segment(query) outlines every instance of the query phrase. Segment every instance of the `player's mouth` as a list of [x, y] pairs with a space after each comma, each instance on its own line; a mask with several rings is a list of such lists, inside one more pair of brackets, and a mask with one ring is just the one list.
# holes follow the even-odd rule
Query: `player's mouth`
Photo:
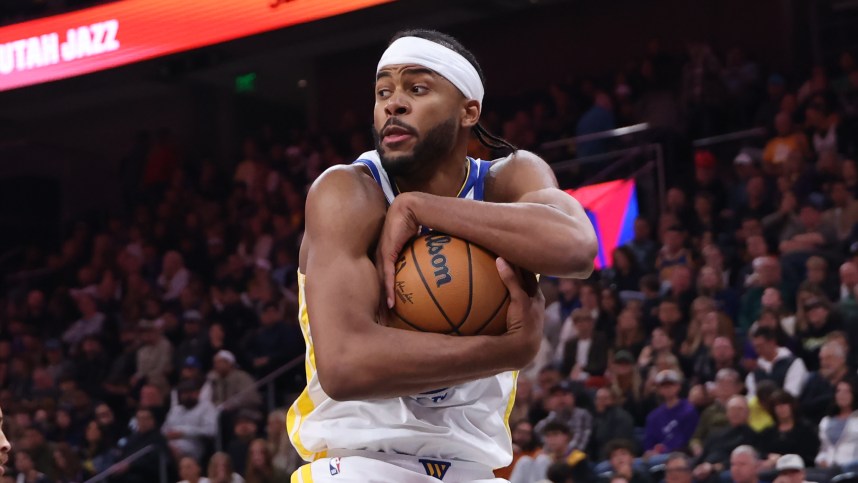
[[387, 146], [395, 146], [404, 142], [414, 137], [414, 134], [408, 129], [398, 126], [389, 126], [382, 131], [382, 143]]

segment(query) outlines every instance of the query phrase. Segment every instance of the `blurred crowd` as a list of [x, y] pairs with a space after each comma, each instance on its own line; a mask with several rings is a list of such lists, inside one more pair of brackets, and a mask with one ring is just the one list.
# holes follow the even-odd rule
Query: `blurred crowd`
[[[858, 167], [855, 160], [858, 73], [853, 56], [844, 53], [837, 69], [814, 68], [807, 78], [788, 79], [750, 60], [737, 48], [721, 56], [703, 44], [692, 44], [685, 53], [666, 53], [653, 41], [644, 56], [609, 78], [558, 82], [517, 99], [495, 99], [483, 117], [488, 127], [521, 147], [537, 150], [541, 142], [645, 121], [691, 138], [759, 126], [769, 133], [762, 144], [737, 147], [728, 155], [700, 150], [678, 160], [692, 176], [673, 176], [659, 212], [636, 219], [633, 240], [612, 252], [612, 266], [583, 281], [542, 279], [548, 301], [543, 346], [535, 362], [521, 374], [510, 424], [515, 450], [515, 464], [497, 472], [513, 482], [624, 481], [785, 481], [810, 474], [817, 482], [858, 466], [858, 386], [855, 382], [858, 302]], [[114, 467], [113, 481], [153, 482], [165, 471], [172, 482], [284, 482], [300, 463], [285, 435], [285, 409], [303, 386], [303, 342], [297, 320], [296, 258], [303, 228], [303, 203], [308, 186], [326, 167], [349, 161], [372, 146], [369, 134], [346, 115], [340, 127], [322, 135], [260, 127], [244, 140], [233, 165], [191, 157], [167, 130], [140, 134], [121, 165], [122, 206], [104, 207], [102, 215], [72, 224], [56, 247], [28, 246], [5, 277], [0, 318], [0, 402], [15, 452], [6, 482], [80, 482], [143, 450], [142, 458]], [[579, 143], [578, 157], [612, 149], [610, 142]], [[270, 383], [256, 382], [295, 359], [300, 363]], [[474, 143], [472, 154], [486, 159], [496, 155]]]

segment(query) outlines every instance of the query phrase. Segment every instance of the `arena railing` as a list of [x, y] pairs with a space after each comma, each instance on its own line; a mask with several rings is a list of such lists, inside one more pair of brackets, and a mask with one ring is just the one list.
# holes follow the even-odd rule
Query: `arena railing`
[[[220, 412], [231, 407], [235, 402], [240, 400], [246, 395], [252, 391], [258, 391], [264, 386], [266, 389], [266, 415], [276, 408], [276, 399], [275, 384], [276, 380], [284, 374], [294, 369], [304, 362], [305, 356], [301, 355], [288, 362], [282, 366], [256, 381], [253, 385], [245, 388], [215, 407]], [[215, 444], [217, 451], [223, 450], [223, 442], [220, 437], [221, 431], [221, 419], [218, 417], [218, 429]]]
[[158, 460], [159, 483], [168, 483], [167, 466], [167, 461], [166, 456], [155, 444], [151, 444], [133, 453], [122, 460], [114, 464], [103, 472], [85, 481], [85, 483], [98, 483], [104, 481], [120, 472], [121, 468], [126, 466], [153, 452], [157, 452]]
[[692, 146], [695, 148], [700, 148], [709, 147], [721, 144], [752, 139], [757, 139], [762, 138], [768, 135], [768, 129], [761, 127], [756, 128], [747, 129], [704, 138], [700, 138], [692, 141]]
[[540, 147], [541, 149], [548, 150], [564, 147], [573, 146], [582, 142], [587, 142], [606, 139], [616, 138], [646, 131], [650, 128], [649, 123], [641, 123], [633, 125], [617, 128], [605, 131], [564, 138], [557, 140], [543, 143]]

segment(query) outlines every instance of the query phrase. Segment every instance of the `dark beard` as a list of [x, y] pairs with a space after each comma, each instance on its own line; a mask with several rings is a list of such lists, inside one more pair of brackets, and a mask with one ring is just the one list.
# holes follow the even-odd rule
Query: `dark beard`
[[[457, 126], [456, 119], [450, 119], [431, 128], [415, 145], [412, 152], [392, 158], [387, 156], [381, 144], [381, 137], [377, 129], [372, 129], [376, 149], [379, 155], [382, 166], [389, 176], [406, 177], [413, 176], [421, 170], [434, 165], [454, 148]], [[387, 122], [394, 125], [407, 126], [400, 122]]]

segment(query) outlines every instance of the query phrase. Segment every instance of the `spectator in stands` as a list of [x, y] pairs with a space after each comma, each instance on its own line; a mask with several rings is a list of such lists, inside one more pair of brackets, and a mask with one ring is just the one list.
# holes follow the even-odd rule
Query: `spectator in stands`
[[665, 472], [664, 479], [665, 483], [692, 483], [692, 469], [691, 462], [688, 456], [683, 453], [675, 452], [669, 455], [665, 464]]
[[[669, 332], [662, 327], [656, 327], [652, 332], [649, 342], [641, 351], [638, 360], [638, 367], [645, 373], [649, 373], [660, 355], [672, 355], [674, 351], [674, 341]], [[662, 304], [665, 306], [675, 307], [674, 303], [672, 301]], [[667, 310], [660, 310], [659, 314], [668, 314]]]
[[558, 422], [568, 426], [571, 432], [571, 438], [569, 444], [569, 451], [576, 450], [585, 451], [588, 446], [592, 430], [593, 418], [587, 410], [576, 406], [576, 397], [569, 382], [564, 382], [550, 389], [546, 407], [550, 411], [547, 417], [538, 423], [533, 429], [538, 433], [543, 433], [545, 428], [549, 423]]
[[260, 422], [262, 417], [256, 410], [248, 409], [240, 409], [236, 415], [233, 430], [233, 438], [229, 445], [227, 452], [231, 459], [236, 472], [240, 474], [245, 474], [246, 463], [246, 459], [251, 441], [257, 436]]
[[106, 439], [101, 427], [94, 419], [87, 424], [85, 432], [85, 443], [82, 448], [81, 453], [82, 466], [88, 478], [103, 472], [115, 462], [115, 452], [111, 447], [111, 442]]
[[82, 340], [80, 353], [74, 361], [74, 367], [73, 371], [79, 387], [94, 397], [102, 397], [102, 383], [108, 375], [109, 367], [109, 356], [104, 352], [101, 340], [96, 335], [91, 335]]
[[737, 293], [724, 282], [724, 272], [713, 266], [705, 265], [700, 269], [697, 281], [698, 294], [702, 296], [708, 296], [715, 300], [718, 308], [733, 320], [737, 318], [739, 307], [739, 298]]
[[[592, 107], [582, 115], [577, 124], [575, 132], [575, 136], [580, 136], [602, 132], [614, 129], [616, 125], [611, 97], [605, 92], [600, 91], [595, 94]], [[588, 141], [579, 143], [577, 147], [577, 153], [578, 157], [583, 157], [595, 155], [606, 151], [609, 147], [607, 139]]]
[[288, 324], [284, 321], [280, 306], [275, 302], [268, 302], [264, 305], [260, 319], [261, 325], [253, 335], [246, 352], [250, 358], [253, 368], [253, 373], [258, 377], [263, 377], [295, 358], [303, 354], [304, 350], [303, 338], [298, 324]]
[[771, 311], [778, 318], [779, 322], [777, 325], [778, 331], [785, 338], [781, 339], [781, 344], [787, 344], [787, 338], [793, 338], [796, 334], [796, 317], [785, 307], [781, 291], [773, 287], [768, 287], [763, 292], [761, 299], [761, 312], [757, 322], [759, 323], [764, 317], [765, 311]]
[[638, 289], [641, 272], [638, 258], [630, 246], [624, 245], [614, 249], [612, 256], [612, 268], [605, 270], [603, 277], [612, 288], [617, 291], [635, 291]]
[[210, 483], [209, 479], [201, 476], [202, 472], [201, 468], [197, 460], [189, 456], [185, 456], [180, 459], [179, 464], [179, 474], [182, 479], [179, 483]]
[[544, 335], [555, 351], [559, 345], [560, 334], [564, 325], [566, 320], [574, 309], [580, 307], [579, 289], [580, 285], [580, 281], [573, 279], [556, 279], [557, 295], [557, 299], [549, 303], [550, 298], [547, 293], [544, 327]]
[[830, 196], [833, 206], [824, 212], [823, 217], [823, 221], [835, 227], [837, 231], [839, 240], [843, 241], [849, 236], [855, 223], [858, 223], [858, 201], [849, 189], [844, 181], [838, 179], [832, 183]]
[[811, 422], [818, 423], [834, 402], [835, 388], [838, 383], [848, 376], [849, 372], [846, 359], [846, 349], [841, 343], [834, 341], [827, 341], [821, 347], [818, 354], [819, 364], [819, 369], [809, 374], [808, 379], [801, 396], [800, 401], [802, 411]]
[[119, 481], [131, 483], [149, 483], [158, 479], [159, 458], [164, 457], [169, 458], [170, 453], [168, 449], [166, 440], [157, 429], [155, 417], [150, 409], [138, 409], [136, 414], [137, 428], [127, 439], [120, 452], [119, 459], [122, 460], [150, 445], [154, 445], [155, 449], [130, 462], [124, 462], [118, 463], [117, 470]]
[[25, 450], [17, 450], [14, 457], [15, 463], [15, 469], [18, 474], [18, 481], [25, 483], [51, 483], [51, 480], [43, 473], [38, 470], [35, 465], [31, 454]]
[[644, 422], [649, 409], [644, 405], [643, 389], [643, 383], [640, 371], [636, 368], [634, 359], [631, 353], [623, 349], [614, 354], [612, 363], [608, 373], [609, 386], [614, 393], [618, 395], [618, 402], [635, 420], [635, 426], [641, 426]]
[[267, 419], [266, 434], [266, 442], [270, 453], [272, 457], [272, 466], [276, 469], [287, 474], [291, 474], [294, 471], [302, 464], [299, 456], [293, 446], [286, 431], [286, 411], [282, 410], [275, 410], [270, 412]]
[[664, 233], [663, 240], [663, 245], [659, 251], [655, 263], [655, 268], [659, 275], [660, 280], [664, 283], [670, 279], [674, 267], [682, 265], [689, 266], [693, 263], [693, 258], [691, 252], [684, 246], [685, 242], [685, 231], [681, 225], [675, 224], [668, 227]]
[[785, 254], [798, 252], [805, 253], [831, 249], [838, 243], [838, 235], [835, 226], [823, 220], [821, 209], [815, 203], [805, 202], [799, 208], [798, 217], [789, 222], [782, 232], [780, 238], [780, 251]]
[[856, 300], [855, 289], [858, 284], [858, 264], [851, 261], [846, 261], [839, 267], [839, 274], [840, 284], [838, 294], [838, 300], [842, 303], [849, 301], [854, 303]]
[[751, 446], [747, 445], [737, 446], [732, 452], [730, 459], [730, 476], [734, 483], [759, 483], [758, 471], [759, 469], [759, 459], [757, 451]]
[[773, 468], [780, 457], [787, 454], [797, 454], [811, 466], [818, 452], [820, 445], [816, 427], [812, 426], [803, 419], [799, 417], [797, 400], [790, 394], [784, 391], [777, 391], [772, 397], [772, 405], [775, 422], [774, 426], [760, 433], [758, 448], [764, 457], [763, 468], [769, 469]]
[[[138, 407], [148, 409], [152, 412], [158, 426], [162, 424], [166, 418], [169, 408], [166, 397], [159, 386], [152, 384], [147, 384], [141, 387]], [[129, 426], [134, 427], [134, 421]]]
[[593, 413], [593, 429], [588, 454], [593, 455], [597, 461], [603, 461], [609, 458], [607, 445], [610, 441], [618, 439], [634, 441], [634, 420], [630, 414], [617, 404], [617, 398], [611, 388], [603, 387], [596, 390], [595, 403], [595, 409]]
[[250, 444], [247, 457], [247, 468], [245, 481], [248, 483], [289, 483], [290, 475], [272, 466], [272, 456], [268, 449], [266, 442], [262, 439], [255, 439]]
[[496, 478], [503, 478], [509, 480], [520, 458], [526, 456], [532, 459], [536, 458], [541, 449], [537, 438], [529, 421], [525, 420], [520, 420], [511, 426], [511, 437], [513, 445], [513, 458], [511, 464], [504, 468], [497, 469], [493, 472]]
[[179, 367], [186, 362], [190, 356], [197, 361], [204, 361], [203, 357], [206, 355], [207, 335], [204, 330], [202, 316], [198, 310], [189, 310], [184, 312], [182, 318], [183, 336], [175, 351], [174, 366]]
[[777, 135], [766, 144], [763, 154], [763, 160], [766, 164], [765, 169], [766, 173], [774, 173], [778, 172], [781, 165], [785, 164], [788, 158], [791, 153], [799, 153], [803, 156], [808, 157], [810, 152], [806, 137], [801, 133], [796, 131], [791, 117], [788, 112], [781, 111], [774, 116], [774, 125]]
[[831, 414], [823, 418], [819, 425], [820, 450], [815, 459], [816, 466], [827, 468], [836, 466], [845, 471], [853, 471], [858, 463], [858, 411], [858, 388], [853, 380], [845, 379], [836, 384], [835, 401]]
[[818, 370], [819, 354], [820, 348], [825, 341], [828, 334], [842, 329], [842, 323], [837, 313], [831, 311], [826, 300], [822, 298], [810, 298], [803, 303], [804, 315], [798, 322], [800, 329], [797, 335], [801, 345], [799, 349], [806, 366], [811, 370]]
[[612, 351], [615, 354], [621, 351], [627, 352], [631, 357], [636, 358], [639, 356], [645, 345], [645, 336], [641, 325], [639, 312], [631, 308], [627, 308], [619, 312]]
[[509, 483], [530, 483], [544, 479], [550, 466], [554, 463], [562, 462], [574, 468], [575, 481], [590, 481], [592, 477], [589, 462], [585, 452], [578, 450], [569, 451], [572, 435], [569, 427], [559, 422], [552, 422], [544, 426], [542, 436], [544, 443], [543, 451], [535, 457], [525, 456], [521, 457], [512, 472]]
[[771, 380], [778, 386], [796, 397], [800, 396], [808, 374], [806, 367], [801, 359], [797, 358], [789, 349], [778, 345], [776, 332], [772, 329], [763, 327], [755, 330], [751, 335], [753, 346], [759, 356], [757, 360], [757, 368], [746, 376], [746, 385], [750, 396], [755, 395], [757, 384], [763, 380]]
[[799, 455], [793, 454], [786, 454], [778, 458], [775, 467], [779, 476], [775, 480], [776, 483], [807, 483], [805, 479], [806, 478], [805, 463]]
[[557, 357], [561, 364], [561, 370], [564, 374], [568, 374], [570, 379], [576, 381], [585, 381], [592, 376], [602, 376], [607, 368], [608, 346], [607, 338], [603, 333], [595, 331], [595, 321], [590, 313], [581, 307], [573, 311], [570, 317], [575, 327], [576, 336], [569, 340], [558, 353]]
[[745, 294], [741, 298], [738, 326], [739, 331], [746, 331], [759, 316], [762, 305], [762, 296], [766, 288], [772, 288], [781, 289], [781, 267], [777, 258], [769, 256], [761, 256], [754, 259], [752, 263], [753, 271], [746, 281], [747, 287]]
[[171, 408], [161, 429], [178, 461], [183, 456], [191, 456], [195, 461], [200, 461], [207, 447], [216, 435], [217, 431], [217, 411], [210, 401], [200, 400], [200, 389], [196, 381], [187, 380], [180, 383], [177, 389], [179, 402]]
[[703, 451], [703, 445], [712, 435], [721, 430], [726, 429], [729, 425], [727, 414], [727, 405], [730, 400], [741, 393], [742, 385], [740, 377], [737, 371], [731, 368], [723, 368], [718, 371], [712, 392], [714, 400], [702, 413], [698, 423], [689, 443], [689, 447], [693, 456], [700, 457]]
[[821, 256], [815, 255], [808, 258], [805, 262], [805, 280], [803, 283], [817, 287], [828, 299], [832, 299], [836, 298], [836, 294], [837, 286], [829, 275], [828, 270], [828, 262]]
[[771, 405], [771, 397], [780, 389], [773, 380], [763, 380], [758, 383], [756, 395], [748, 397], [750, 413], [749, 420], [749, 424], [753, 429], [759, 433], [775, 425], [772, 413], [774, 412]]
[[629, 483], [651, 483], [652, 481], [647, 471], [635, 468], [634, 453], [634, 445], [631, 441], [620, 439], [609, 442], [606, 449], [608, 456], [608, 475], [613, 481], [613, 478], [622, 478]]
[[[212, 402], [217, 406], [223, 405], [224, 410], [232, 410], [244, 408], [256, 408], [262, 403], [258, 391], [249, 389], [255, 385], [253, 378], [246, 372], [237, 368], [235, 356], [230, 351], [222, 350], [213, 357], [213, 370], [209, 373], [207, 378], [212, 390]], [[231, 399], [240, 395], [237, 399]]]
[[216, 452], [210, 459], [207, 470], [207, 476], [211, 483], [244, 483], [244, 478], [233, 471], [232, 461], [229, 455], [223, 452]]
[[757, 440], [757, 435], [748, 425], [749, 410], [745, 396], [737, 395], [730, 398], [727, 404], [726, 415], [728, 423], [727, 427], [713, 432], [707, 437], [701, 453], [696, 460], [697, 464], [694, 470], [694, 477], [699, 481], [708, 480], [711, 476], [719, 474], [725, 470], [728, 466], [732, 449], [742, 445], [756, 446]]
[[81, 317], [64, 332], [62, 338], [63, 342], [68, 345], [72, 354], [76, 354], [80, 343], [89, 335], [100, 336], [105, 324], [106, 316], [99, 311], [95, 298], [91, 294], [82, 291], [77, 294], [76, 300], [78, 309], [80, 311]]
[[160, 328], [154, 320], [142, 319], [138, 326], [143, 344], [137, 351], [136, 359], [137, 363], [137, 370], [130, 380], [133, 387], [145, 381], [150, 384], [158, 385], [162, 390], [168, 387], [166, 378], [172, 367], [172, 347], [169, 341], [162, 334]]
[[680, 374], [674, 370], [665, 370], [658, 373], [655, 379], [659, 393], [664, 403], [647, 416], [643, 446], [645, 451], [644, 456], [650, 458], [686, 448], [698, 422], [698, 414], [691, 404], [686, 400], [679, 397], [682, 380]]
[[166, 302], [176, 301], [190, 282], [190, 272], [185, 266], [183, 257], [178, 251], [169, 251], [164, 256], [162, 264], [162, 270], [157, 282], [161, 293], [161, 299]]
[[648, 273], [654, 268], [655, 260], [658, 249], [658, 245], [652, 238], [652, 229], [649, 221], [644, 218], [640, 217], [635, 219], [634, 226], [634, 234], [632, 239], [623, 247], [628, 247], [635, 256], [638, 265], [642, 273]]

